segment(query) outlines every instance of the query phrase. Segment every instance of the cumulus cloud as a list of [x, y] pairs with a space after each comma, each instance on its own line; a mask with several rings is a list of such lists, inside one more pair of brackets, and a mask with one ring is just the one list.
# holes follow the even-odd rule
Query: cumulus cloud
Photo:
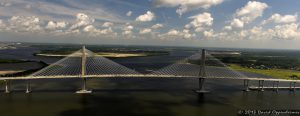
[[59, 29], [63, 29], [66, 28], [67, 24], [67, 23], [62, 21], [62, 22], [49, 21], [46, 27], [46, 29], [53, 30]]
[[168, 35], [172, 36], [176, 36], [180, 34], [180, 32], [178, 30], [172, 29], [168, 31], [167, 34]]
[[211, 38], [215, 36], [214, 34], [214, 30], [213, 29], [209, 29], [211, 30], [205, 31], [204, 30], [203, 35], [208, 38]]
[[90, 17], [87, 15], [83, 13], [78, 13], [76, 16], [77, 23], [76, 21], [76, 23], [72, 25], [70, 29], [73, 30], [74, 30], [84, 27], [93, 23], [94, 23], [95, 19]]
[[222, 32], [210, 34], [209, 32], [204, 33], [204, 36], [210, 36], [214, 38], [214, 39], [227, 40], [272, 40], [276, 39], [287, 40], [291, 40], [300, 39], [300, 29], [299, 24], [295, 23], [290, 23], [286, 24], [279, 24], [273, 27], [266, 28], [268, 27], [263, 27], [263, 25], [257, 26], [255, 26], [249, 29], [242, 29], [229, 32]]
[[275, 14], [274, 14], [268, 19], [263, 21], [263, 24], [270, 23], [270, 22], [279, 23], [293, 23], [297, 22], [298, 17], [295, 13], [295, 15], [281, 15], [277, 13]]
[[[40, 20], [39, 17], [31, 16], [32, 17], [20, 16], [14, 16], [9, 19], [5, 23], [4, 21], [0, 19], [0, 30], [3, 31], [25, 32], [38, 32], [41, 34], [47, 34], [60, 35], [81, 34], [85, 35], [85, 34], [93, 36], [103, 36], [108, 37], [106, 36], [115, 37], [117, 36], [117, 32], [113, 32], [115, 31], [110, 27], [114, 24], [113, 23], [107, 22], [102, 26], [102, 29], [98, 27], [98, 28], [93, 25], [94, 19], [84, 14], [80, 13], [79, 12], [76, 16], [76, 22], [70, 24], [70, 26], [69, 27], [69, 22], [61, 21], [52, 21]], [[129, 26], [127, 30], [131, 31], [134, 28]]]
[[12, 30], [19, 32], [17, 31], [31, 31], [29, 32], [41, 31], [42, 29], [42, 27], [40, 25], [41, 23], [39, 18], [34, 16], [29, 17], [19, 16], [14, 16], [9, 19], [9, 25], [10, 23], [9, 27], [11, 31]]
[[230, 21], [230, 25], [227, 25], [223, 28], [226, 30], [232, 30], [234, 28], [238, 28], [240, 29], [244, 27], [245, 25], [250, 23], [259, 17], [261, 17], [263, 15], [264, 9], [265, 11], [268, 7], [269, 6], [265, 3], [260, 2], [256, 1], [249, 1], [245, 6], [237, 10], [234, 16], [234, 18]]
[[136, 18], [136, 21], [144, 22], [148, 22], [154, 20], [156, 16], [155, 15], [155, 14], [150, 11], [147, 11], [146, 14], [141, 15]]
[[224, 1], [222, 0], [154, 0], [154, 5], [157, 7], [178, 7], [176, 11], [176, 13], [180, 15], [180, 16], [185, 13], [193, 10], [200, 9], [200, 8], [207, 9], [211, 7], [222, 3]]
[[268, 8], [268, 5], [265, 3], [260, 2], [256, 1], [249, 1], [245, 6], [238, 10], [237, 10], [236, 14], [238, 18], [239, 17], [241, 21], [243, 21], [245, 23], [249, 23], [251, 22], [257, 18], [262, 16], [265, 9]]
[[185, 28], [182, 32], [183, 38], [186, 39], [191, 39], [197, 35], [190, 33], [190, 30], [186, 29]]
[[116, 37], [117, 35], [117, 33], [113, 31], [110, 27], [105, 29], [98, 29], [93, 26], [93, 25], [89, 25], [83, 28], [83, 32], [85, 32], [89, 34], [91, 36], [98, 36], [102, 35], [100, 36], [105, 36]]
[[6, 26], [4, 22], [2, 22], [4, 21], [0, 19], [0, 28], [2, 28]]
[[228, 29], [232, 27], [237, 28], [243, 28], [244, 26], [244, 22], [239, 19], [235, 19], [237, 18], [233, 19], [231, 23], [230, 24], [231, 27], [227, 27]]
[[196, 35], [192, 33], [187, 29], [185, 29], [181, 31], [174, 29], [170, 29], [169, 31], [163, 34], [159, 34], [158, 37], [161, 39], [165, 40], [169, 40], [172, 39], [170, 40], [179, 39], [191, 39], [196, 36]]
[[101, 26], [106, 27], [111, 27], [115, 24], [111, 22], [110, 22], [106, 22]]
[[226, 26], [222, 29], [230, 31], [231, 29], [232, 31], [232, 27], [230, 26]]
[[1, 6], [7, 7], [13, 5], [9, 2], [5, 1], [3, 2], [1, 2], [0, 5]]
[[132, 34], [132, 30], [135, 28], [131, 25], [127, 25], [123, 30], [124, 30], [122, 34], [125, 35], [131, 35]]
[[162, 24], [158, 23], [154, 25], [150, 28], [154, 29], [158, 29], [164, 27], [164, 25]]
[[107, 34], [114, 33], [112, 34], [117, 35], [117, 33], [116, 33], [111, 29], [113, 28], [106, 28], [108, 29], [103, 29], [99, 32], [102, 34]]
[[85, 32], [94, 32], [98, 30], [92, 25], [89, 25], [83, 28], [84, 33]]
[[142, 34], [146, 34], [151, 32], [152, 30], [149, 28], [145, 28], [139, 31], [141, 32], [138, 33]]
[[204, 12], [204, 13], [189, 17], [189, 19], [193, 19], [192, 20], [189, 24], [185, 25], [185, 28], [194, 28], [196, 32], [200, 32], [204, 30], [205, 30], [205, 28], [212, 26], [213, 22], [213, 19], [210, 13]]
[[126, 16], [131, 16], [132, 15], [132, 11], [128, 11], [126, 14]]
[[300, 35], [299, 24], [293, 23], [290, 24], [280, 25], [275, 26], [274, 30], [273, 28], [274, 32], [273, 30], [274, 34], [274, 38], [285, 39], [300, 39]]

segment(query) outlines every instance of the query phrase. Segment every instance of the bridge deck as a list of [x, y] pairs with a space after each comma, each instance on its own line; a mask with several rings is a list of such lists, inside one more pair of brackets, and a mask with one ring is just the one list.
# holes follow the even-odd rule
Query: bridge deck
[[[59, 79], [76, 78], [201, 78], [197, 76], [189, 76], [171, 75], [141, 75], [143, 74], [135, 75], [123, 75], [119, 74], [121, 75], [87, 75], [83, 76], [75, 75], [77, 76], [71, 75], [53, 76], [36, 76], [18, 77], [0, 77], [0, 80], [16, 80], [41, 79]], [[242, 77], [238, 78], [224, 77], [204, 77], [207, 79], [225, 79], [242, 80], [257, 80], [272, 81], [289, 82], [300, 82], [300, 80], [290, 80], [284, 79], [266, 78], [256, 78]]]
[[[300, 89], [300, 87], [273, 87], [267, 86], [269, 87], [263, 87], [264, 90], [277, 90], [275, 89], [284, 90], [289, 90], [293, 89], [298, 90]], [[250, 86], [249, 89], [252, 90], [260, 90], [263, 88], [255, 86]]]

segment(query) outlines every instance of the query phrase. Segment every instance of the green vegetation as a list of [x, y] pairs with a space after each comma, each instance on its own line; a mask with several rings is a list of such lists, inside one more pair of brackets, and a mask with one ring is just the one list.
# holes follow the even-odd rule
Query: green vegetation
[[226, 63], [230, 63], [239, 64], [244, 67], [259, 69], [285, 69], [296, 70], [300, 70], [300, 59], [296, 57], [282, 56], [259, 56], [257, 55], [255, 56], [247, 54], [244, 54], [240, 56], [232, 56], [222, 57], [218, 57], [222, 62]]
[[274, 77], [274, 78], [287, 79], [292, 79], [294, 77], [296, 79], [300, 79], [300, 71], [289, 70], [281, 69], [256, 69], [243, 67], [237, 64], [230, 64], [229, 66], [233, 69], [237, 70], [238, 71], [250, 72], [254, 73], [261, 74]]
[[239, 71], [249, 72], [266, 75], [269, 76], [276, 78], [287, 79], [300, 79], [300, 51], [294, 50], [261, 50], [257, 49], [255, 50], [240, 50], [241, 54], [240, 55], [220, 54], [214, 55], [215, 57], [219, 59], [224, 63], [228, 65], [232, 68]]

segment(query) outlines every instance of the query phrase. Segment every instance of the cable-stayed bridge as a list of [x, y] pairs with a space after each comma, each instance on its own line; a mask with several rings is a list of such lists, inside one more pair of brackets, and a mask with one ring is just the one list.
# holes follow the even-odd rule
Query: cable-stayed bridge
[[89, 78], [195, 78], [199, 79], [199, 92], [206, 92], [204, 89], [204, 80], [207, 79], [219, 78], [232, 79], [237, 79], [244, 80], [244, 85], [247, 92], [249, 89], [249, 80], [258, 80], [259, 82], [258, 89], [264, 90], [264, 81], [274, 81], [273, 87], [279, 89], [278, 85], [280, 81], [292, 82], [290, 88], [295, 90], [295, 83], [300, 81], [300, 80], [294, 80], [278, 79], [266, 78], [250, 77], [240, 72], [234, 70], [230, 68], [219, 60], [214, 57], [204, 50], [202, 50], [202, 53], [197, 53], [186, 58], [184, 58], [172, 64], [162, 68], [145, 73], [134, 70], [117, 63], [111, 60], [94, 53], [83, 46], [83, 48], [52, 64], [28, 76], [24, 77], [6, 77], [0, 78], [0, 79], [6, 82], [5, 90], [8, 94], [10, 88], [8, 82], [11, 80], [27, 80], [27, 85], [26, 92], [29, 93], [30, 91], [30, 80], [35, 79], [62, 78], [81, 78], [83, 81], [82, 86], [82, 90], [78, 91], [78, 93], [91, 93], [86, 88], [86, 79]]

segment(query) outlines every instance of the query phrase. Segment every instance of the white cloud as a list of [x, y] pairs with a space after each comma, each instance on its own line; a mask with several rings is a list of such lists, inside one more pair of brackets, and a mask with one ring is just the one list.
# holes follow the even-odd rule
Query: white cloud
[[4, 21], [0, 19], [0, 28], [2, 28], [6, 26], [4, 22], [2, 22]]
[[98, 29], [93, 26], [93, 25], [90, 25], [86, 26], [84, 29], [83, 27], [83, 32], [85, 32], [89, 34], [91, 36], [103, 36], [116, 37], [117, 35], [117, 33], [113, 31], [110, 27], [106, 29]]
[[172, 36], [178, 36], [180, 33], [178, 30], [172, 29], [168, 31], [167, 34], [167, 35]]
[[[0, 0], [0, 2], [5, 1], [9, 2], [12, 5], [8, 7], [1, 7], [1, 4], [0, 6], [1, 16], [9, 17], [16, 16], [36, 16], [40, 18], [40, 20], [47, 20], [60, 21], [65, 20], [63, 21], [71, 22], [71, 20], [73, 20], [72, 16], [77, 13], [82, 12], [86, 14], [88, 14], [97, 20], [102, 21], [118, 22], [122, 23], [130, 21], [131, 20], [129, 20], [118, 13], [112, 11], [110, 7], [99, 3], [88, 2], [72, 0], [63, 0], [64, 4], [59, 4], [55, 3], [52, 1], [45, 0], [39, 1], [38, 2], [34, 0]], [[38, 11], [39, 12], [34, 12], [34, 11]]]
[[188, 29], [185, 29], [181, 31], [174, 29], [170, 29], [167, 33], [161, 34], [158, 35], [159, 38], [164, 40], [168, 40], [183, 39], [191, 39], [196, 36], [195, 34], [191, 33], [190, 32]]
[[183, 38], [186, 39], [191, 39], [197, 35], [190, 33], [190, 30], [186, 29], [185, 28], [182, 32]]
[[21, 31], [25, 32], [24, 31], [34, 32], [43, 30], [42, 29], [42, 27], [40, 25], [41, 23], [39, 18], [34, 16], [30, 17], [18, 16], [14, 16], [9, 19], [9, 24], [10, 24], [8, 28], [11, 30], [17, 31], [17, 32]]
[[111, 22], [110, 22], [106, 22], [101, 26], [106, 27], [111, 27], [115, 24]]
[[124, 29], [127, 30], [133, 30], [135, 28], [131, 25], [129, 25]]
[[178, 7], [178, 9], [176, 11], [180, 16], [185, 13], [193, 10], [200, 9], [200, 8], [207, 9], [211, 7], [222, 3], [224, 1], [222, 0], [154, 0], [154, 3], [156, 7]]
[[250, 23], [252, 22], [259, 17], [261, 17], [262, 16], [264, 11], [268, 8], [268, 5], [266, 3], [255, 1], [249, 1], [245, 6], [237, 10], [234, 17], [233, 18], [230, 22], [230, 23], [229, 27], [227, 24], [224, 28], [226, 30], [232, 30], [233, 28], [237, 28], [241, 29], [241, 28], [245, 27], [245, 25]]
[[244, 22], [239, 19], [235, 19], [237, 18], [233, 19], [231, 23], [230, 22], [231, 27], [238, 28], [243, 28], [244, 26]]
[[108, 29], [104, 29], [99, 32], [102, 34], [108, 34], [112, 33], [116, 35], [118, 34], [116, 33], [111, 29], [113, 28], [106, 28]]
[[273, 14], [268, 20], [264, 20], [263, 23], [264, 24], [272, 22], [277, 23], [293, 23], [297, 22], [298, 17], [295, 13], [295, 15], [282, 15], [275, 13], [277, 14]]
[[204, 13], [189, 17], [189, 19], [193, 19], [192, 20], [189, 24], [185, 25], [185, 28], [194, 28], [196, 32], [199, 32], [205, 30], [205, 28], [212, 26], [213, 22], [213, 19], [210, 13], [204, 12]]
[[142, 34], [146, 34], [151, 32], [152, 30], [149, 28], [145, 28], [139, 31], [141, 32], [138, 33]]
[[154, 25], [150, 28], [154, 29], [158, 29], [164, 27], [164, 26], [165, 25], [161, 24], [158, 23]]
[[299, 24], [292, 23], [292, 24], [279, 25], [275, 26], [274, 31], [275, 35], [274, 38], [285, 39], [300, 39], [300, 35]]
[[70, 29], [73, 30], [84, 27], [93, 23], [94, 23], [95, 19], [90, 17], [87, 15], [83, 13], [78, 13], [76, 16], [77, 20], [76, 18], [77, 22], [73, 25], [72, 25]]
[[[69, 23], [68, 22], [60, 21], [49, 21], [41, 20], [37, 17], [33, 16], [32, 17], [18, 16], [14, 16], [12, 17], [6, 22], [0, 19], [0, 29], [1, 31], [5, 30], [7, 31], [22, 32], [39, 32], [42, 34], [64, 35], [68, 35], [81, 34], [85, 35], [94, 36], [116, 37], [117, 33], [112, 30], [112, 28], [107, 26], [112, 26], [113, 24], [108, 22], [104, 24], [105, 29], [101, 29], [96, 27], [92, 24], [95, 20], [84, 14], [80, 13], [79, 12], [76, 16], [76, 22], [72, 23], [68, 27]], [[133, 26], [128, 26], [126, 30], [131, 31], [133, 28]]]
[[155, 14], [150, 11], [147, 11], [146, 14], [141, 15], [136, 18], [136, 21], [147, 22], [154, 20], [156, 16], [155, 15]]
[[210, 31], [204, 31], [203, 34], [205, 37], [210, 38], [214, 37], [214, 33], [213, 29], [208, 30]]
[[268, 8], [268, 5], [265, 3], [260, 2], [256, 1], [249, 1], [245, 6], [238, 10], [237, 10], [236, 14], [238, 18], [239, 17], [241, 21], [243, 21], [245, 23], [249, 23], [256, 19], [257, 18], [262, 16], [265, 9]]
[[228, 31], [232, 30], [232, 27], [230, 26], [226, 26], [225, 25], [224, 30], [228, 30]]
[[126, 16], [131, 16], [132, 15], [132, 11], [128, 11], [126, 14]]
[[54, 30], [58, 29], [62, 29], [66, 28], [67, 24], [68, 23], [61, 21], [63, 22], [59, 22], [49, 21], [46, 27], [46, 29]]
[[132, 30], [135, 28], [131, 25], [127, 25], [123, 30], [124, 30], [122, 34], [125, 35], [131, 35], [132, 34]]
[[83, 28], [84, 33], [85, 32], [94, 32], [98, 30], [92, 25], [89, 25]]
[[204, 36], [211, 36], [215, 39], [226, 40], [270, 40], [275, 39], [288, 40], [293, 40], [300, 39], [300, 29], [299, 24], [295, 23], [290, 23], [286, 24], [279, 24], [274, 27], [268, 27], [270, 28], [262, 27], [262, 25], [258, 26], [254, 26], [253, 28], [248, 29], [244, 29], [236, 30], [229, 32], [223, 32], [211, 34], [208, 31], [205, 34], [204, 32]]
[[8, 7], [11, 6], [11, 3], [6, 1], [2, 2], [1, 1], [0, 6]]

